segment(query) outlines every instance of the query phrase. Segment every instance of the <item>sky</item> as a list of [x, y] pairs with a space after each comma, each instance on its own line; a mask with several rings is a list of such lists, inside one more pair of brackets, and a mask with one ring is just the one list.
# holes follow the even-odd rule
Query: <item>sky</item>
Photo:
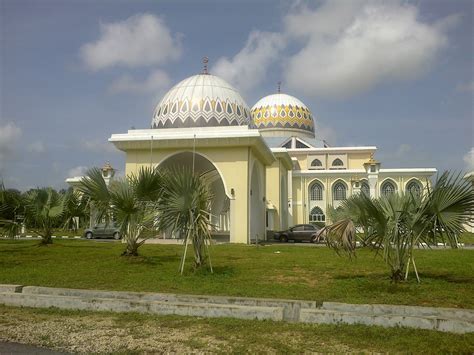
[[332, 1], [216, 0], [212, 1], [70, 0], [0, 0], [0, 179], [7, 188], [27, 189], [41, 186], [66, 187], [65, 178], [83, 174], [87, 169], [109, 161], [123, 175], [126, 156], [106, 140], [113, 134], [125, 132], [132, 127], [149, 129], [154, 108], [162, 97], [173, 85], [202, 70], [202, 57], [209, 57], [209, 72], [223, 78], [237, 88], [250, 107], [262, 97], [276, 92], [278, 82], [282, 81], [282, 92], [295, 96], [309, 107], [315, 118], [317, 139], [325, 139], [331, 146], [378, 146], [376, 157], [385, 168], [404, 167], [434, 167], [439, 170], [474, 171], [474, 47], [473, 2], [469, 0], [374, 1], [370, 0]]

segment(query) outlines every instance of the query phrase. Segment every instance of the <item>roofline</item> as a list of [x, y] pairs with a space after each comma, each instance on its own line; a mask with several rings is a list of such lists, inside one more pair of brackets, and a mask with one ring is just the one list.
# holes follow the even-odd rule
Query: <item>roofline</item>
[[435, 168], [388, 168], [386, 169], [381, 169], [380, 168], [379, 173], [436, 173], [438, 170]]
[[131, 150], [146, 149], [150, 149], [150, 142], [156, 143], [155, 148], [168, 148], [213, 147], [232, 146], [237, 147], [248, 146], [255, 147], [255, 154], [260, 157], [265, 164], [272, 164], [275, 159], [273, 154], [258, 131], [247, 126], [228, 126], [226, 127], [205, 127], [152, 129], [130, 130], [126, 133], [120, 134], [112, 134], [108, 141], [112, 143], [120, 150], [125, 152]]
[[289, 153], [309, 153], [313, 152], [318, 153], [344, 152], [346, 151], [349, 152], [372, 152], [377, 150], [377, 146], [361, 146], [357, 147], [335, 147], [319, 148], [313, 147], [315, 148], [305, 148], [291, 149], [287, 149]]
[[342, 169], [326, 170], [328, 169], [321, 170], [316, 169], [312, 170], [294, 170], [293, 172], [293, 176], [306, 175], [315, 175], [319, 174], [326, 175], [334, 174], [338, 175], [351, 174], [367, 174], [366, 170], [364, 169]]
[[[308, 169], [304, 170], [297, 170], [293, 171], [293, 176], [304, 175], [318, 175], [316, 174], [328, 175], [335, 174], [333, 175], [356, 174], [368, 174], [365, 169], [316, 169]], [[437, 168], [396, 168], [394, 169], [380, 169], [378, 174], [391, 173], [403, 173], [416, 174], [431, 175], [437, 172]]]

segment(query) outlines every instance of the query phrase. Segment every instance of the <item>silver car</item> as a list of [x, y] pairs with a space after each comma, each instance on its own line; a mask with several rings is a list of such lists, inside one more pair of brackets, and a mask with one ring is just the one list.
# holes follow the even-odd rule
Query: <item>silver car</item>
[[84, 233], [85, 238], [89, 239], [98, 238], [113, 238], [117, 240], [121, 239], [120, 230], [113, 224], [99, 224], [90, 229], [86, 229]]

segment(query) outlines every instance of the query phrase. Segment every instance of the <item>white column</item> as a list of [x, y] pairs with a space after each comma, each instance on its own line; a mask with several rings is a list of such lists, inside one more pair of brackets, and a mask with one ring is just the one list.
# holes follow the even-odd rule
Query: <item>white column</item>
[[288, 226], [292, 226], [293, 224], [293, 204], [292, 197], [293, 199], [292, 183], [293, 181], [292, 170], [289, 170], [287, 176], [288, 174], [287, 180], [288, 190], [287, 188], [288, 196]]
[[368, 175], [368, 181], [370, 189], [370, 197], [372, 198], [376, 198], [378, 197], [377, 190], [378, 174], [375, 174], [373, 173]]
[[237, 242], [236, 222], [236, 215], [235, 198], [233, 197], [231, 198], [230, 199], [230, 242], [232, 243]]

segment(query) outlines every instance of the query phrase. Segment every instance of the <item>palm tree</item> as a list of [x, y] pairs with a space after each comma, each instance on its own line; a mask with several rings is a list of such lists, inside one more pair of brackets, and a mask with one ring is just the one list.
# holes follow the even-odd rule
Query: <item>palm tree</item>
[[201, 177], [186, 169], [168, 171], [165, 175], [164, 189], [162, 197], [160, 201], [160, 216], [159, 220], [160, 230], [168, 230], [179, 234], [184, 237], [185, 248], [180, 267], [181, 274], [183, 272], [188, 243], [192, 243], [194, 252], [194, 264], [195, 268], [202, 267], [208, 259], [212, 273], [212, 267], [208, 247], [211, 238], [210, 234], [211, 224], [209, 208], [212, 198], [207, 186]]
[[158, 201], [162, 193], [162, 174], [156, 169], [145, 167], [140, 169], [138, 175], [131, 175], [124, 179], [112, 181], [108, 187], [99, 168], [92, 168], [80, 182], [79, 190], [89, 202], [92, 210], [96, 211], [96, 222], [104, 221], [110, 224], [114, 219], [120, 227], [122, 237], [126, 244], [126, 248], [122, 255], [131, 256], [138, 256], [138, 248], [148, 239], [144, 232], [155, 229], [155, 222], [158, 210]]
[[76, 191], [71, 188], [66, 193], [65, 205], [64, 224], [65, 229], [71, 229], [76, 232], [79, 227], [78, 223], [76, 223], [76, 218], [83, 219], [87, 219], [90, 215], [90, 211], [88, 202], [87, 198], [78, 191]]
[[21, 224], [16, 222], [19, 222], [19, 218], [24, 214], [24, 199], [20, 191], [13, 189], [6, 189], [3, 183], [0, 183], [0, 232], [5, 235], [11, 237], [18, 235], [20, 230]]
[[459, 175], [454, 176], [445, 171], [436, 181], [433, 188], [428, 190], [423, 197], [409, 192], [381, 197], [377, 199], [372, 199], [362, 194], [347, 199], [342, 205], [342, 211], [338, 211], [338, 221], [332, 225], [328, 226], [325, 231], [328, 246], [339, 251], [343, 250], [353, 255], [355, 251], [355, 230], [363, 231], [360, 238], [363, 244], [372, 246], [378, 252], [382, 251], [383, 257], [391, 271], [391, 279], [396, 282], [408, 277], [409, 265], [412, 264], [418, 280], [419, 278], [413, 254], [414, 247], [434, 244], [440, 239], [447, 242], [453, 248], [458, 248], [458, 236], [465, 230], [465, 226], [474, 210], [474, 191], [471, 185]]
[[52, 236], [54, 229], [62, 225], [64, 221], [65, 201], [67, 197], [51, 188], [36, 188], [26, 193], [24, 202], [25, 204], [24, 223], [28, 226], [28, 229], [39, 235], [41, 239], [40, 245], [45, 245], [52, 244]]

